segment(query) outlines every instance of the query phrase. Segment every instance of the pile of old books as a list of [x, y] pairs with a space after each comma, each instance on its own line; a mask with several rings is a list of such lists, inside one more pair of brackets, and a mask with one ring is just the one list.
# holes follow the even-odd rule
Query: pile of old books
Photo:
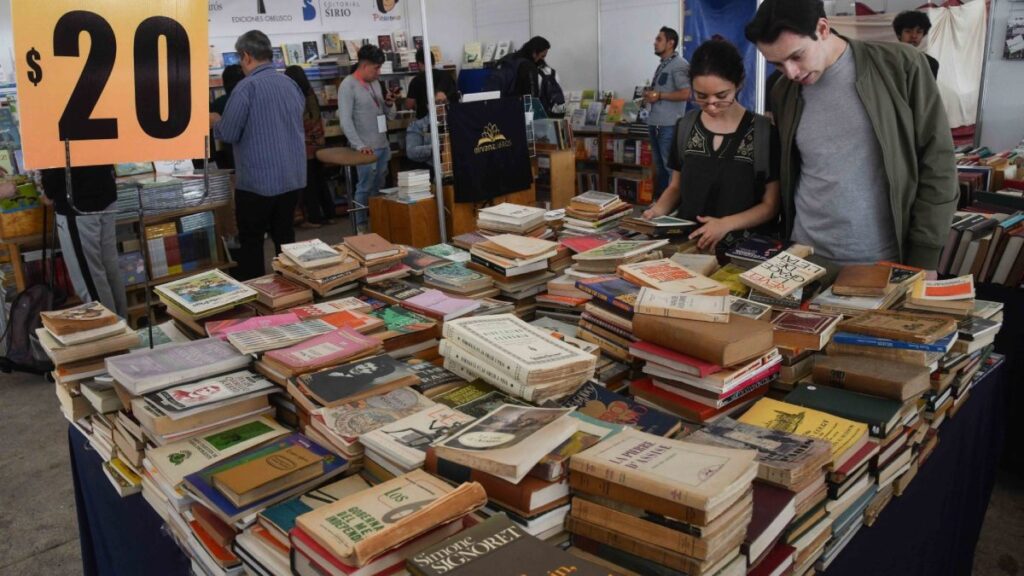
[[211, 270], [157, 286], [155, 292], [159, 298], [166, 306], [167, 312], [172, 318], [191, 331], [192, 335], [201, 336], [206, 334], [202, 321], [249, 317], [255, 312], [247, 306], [239, 305], [255, 300], [258, 293], [248, 286], [235, 280], [219, 270]]
[[270, 315], [288, 308], [312, 302], [313, 298], [313, 292], [309, 287], [291, 280], [280, 274], [274, 273], [249, 280], [244, 283], [256, 292], [257, 296], [256, 301], [252, 304], [261, 315]]
[[430, 268], [425, 271], [423, 277], [423, 282], [425, 286], [438, 289], [454, 295], [469, 298], [485, 298], [499, 295], [499, 291], [494, 285], [494, 279], [489, 275], [468, 268], [463, 263], [452, 263]]
[[697, 223], [672, 216], [665, 215], [647, 219], [640, 217], [629, 217], [621, 220], [621, 228], [654, 238], [675, 237], [687, 235], [698, 227]]
[[[827, 272], [825, 268], [802, 258], [790, 251], [782, 251], [775, 256], [739, 274], [738, 280], [751, 289], [747, 298], [753, 301], [770, 305], [776, 310], [783, 310], [800, 308], [802, 302], [811, 296], [813, 291], [812, 285]], [[788, 249], [795, 250], [795, 246]]]
[[872, 265], [856, 265], [846, 266], [841, 269], [833, 284], [811, 299], [810, 310], [836, 314], [855, 315], [866, 311], [889, 309], [904, 296], [909, 287], [924, 277], [924, 270], [891, 263], [879, 263]]
[[560, 234], [568, 236], [575, 236], [601, 234], [613, 230], [618, 227], [622, 219], [630, 215], [632, 211], [632, 205], [623, 201], [615, 194], [591, 190], [574, 197], [566, 209], [566, 215]]
[[573, 255], [574, 265], [567, 273], [579, 277], [593, 276], [603, 274], [614, 274], [619, 266], [623, 264], [656, 259], [661, 256], [658, 250], [669, 242], [665, 239], [649, 241], [618, 240], [610, 242], [580, 253]]
[[548, 269], [548, 260], [557, 255], [558, 243], [531, 237], [508, 234], [498, 234], [473, 245], [471, 249], [471, 260], [467, 265], [470, 269], [491, 277], [502, 296], [515, 301], [519, 301], [531, 298], [546, 289], [546, 282], [555, 276]]
[[570, 458], [570, 482], [573, 492], [572, 510], [566, 524], [575, 547], [639, 574], [663, 573], [668, 570], [691, 574], [744, 573], [747, 561], [741, 551], [753, 513], [752, 483], [759, 470], [755, 451], [719, 447], [667, 439], [631, 429], [627, 429]]
[[325, 297], [349, 291], [357, 286], [357, 281], [366, 276], [367, 270], [345, 245], [331, 246], [318, 239], [282, 245], [282, 252], [271, 262], [274, 270], [297, 283], [307, 287], [321, 297]]
[[344, 237], [344, 244], [354, 255], [366, 270], [365, 283], [372, 284], [390, 279], [403, 278], [410, 275], [412, 269], [402, 262], [407, 254], [404, 248], [400, 245], [393, 244], [375, 233]]
[[507, 203], [503, 203], [496, 206], [480, 209], [477, 216], [477, 228], [486, 235], [506, 233], [537, 237], [544, 237], [550, 234], [545, 221], [545, 209]]
[[419, 170], [403, 171], [398, 172], [397, 177], [398, 190], [397, 195], [399, 199], [404, 202], [414, 202], [432, 197], [430, 177], [430, 170], [420, 169]]
[[565, 396], [593, 376], [597, 359], [592, 355], [552, 337], [546, 332], [528, 324], [511, 314], [456, 319], [444, 324], [440, 353], [445, 359], [445, 368], [467, 379], [479, 378], [517, 397], [536, 403]]

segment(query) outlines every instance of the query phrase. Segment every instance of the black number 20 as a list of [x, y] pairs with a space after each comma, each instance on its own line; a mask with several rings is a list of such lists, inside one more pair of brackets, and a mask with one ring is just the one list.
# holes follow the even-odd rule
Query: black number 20
[[[146, 19], [137, 28], [134, 40], [134, 62], [136, 114], [140, 127], [151, 137], [165, 139], [173, 138], [184, 132], [191, 119], [190, 45], [186, 30], [176, 21], [168, 17], [157, 16]], [[82, 31], [90, 35], [91, 47], [81, 75], [70, 97], [58, 124], [60, 138], [72, 140], [93, 140], [116, 139], [118, 135], [117, 118], [90, 118], [112, 72], [117, 52], [115, 35], [109, 23], [100, 15], [86, 11], [70, 11], [59, 19], [54, 30], [54, 56], [79, 57], [79, 37]], [[158, 104], [160, 95], [158, 64], [158, 43], [161, 36], [165, 37], [167, 49], [168, 116], [166, 120], [161, 118]]]

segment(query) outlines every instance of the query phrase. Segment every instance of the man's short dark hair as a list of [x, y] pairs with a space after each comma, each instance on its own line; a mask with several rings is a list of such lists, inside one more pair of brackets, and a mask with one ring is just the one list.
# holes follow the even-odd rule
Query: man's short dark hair
[[899, 37], [905, 29], [920, 28], [925, 36], [929, 33], [931, 26], [930, 18], [924, 12], [918, 11], [904, 11], [897, 15], [892, 23], [895, 34]]
[[673, 42], [673, 48], [674, 50], [678, 49], [679, 45], [679, 36], [678, 32], [674, 29], [668, 26], [664, 26], [660, 29], [660, 33], [663, 34], [666, 40]]
[[239, 55], [248, 54], [254, 59], [258, 61], [270, 61], [273, 57], [273, 53], [270, 41], [266, 34], [258, 30], [251, 30], [241, 35], [236, 41], [235, 46], [235, 50]]
[[384, 63], [385, 59], [384, 52], [378, 47], [371, 45], [364, 45], [359, 49], [357, 58], [359, 63], [367, 62], [373, 64], [379, 65]]
[[817, 40], [816, 30], [819, 19], [826, 17], [822, 0], [765, 0], [758, 9], [753, 19], [746, 25], [745, 34], [747, 40], [753, 43], [771, 43], [776, 41], [782, 32], [787, 31]]

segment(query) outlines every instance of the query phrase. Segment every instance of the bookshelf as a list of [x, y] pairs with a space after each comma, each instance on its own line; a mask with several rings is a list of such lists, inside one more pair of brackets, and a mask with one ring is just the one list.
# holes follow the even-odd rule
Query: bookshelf
[[577, 193], [575, 152], [569, 149], [561, 150], [548, 150], [538, 149], [536, 159], [537, 168], [536, 187], [538, 197], [550, 200], [552, 209], [564, 208], [568, 205], [572, 197]]
[[653, 188], [654, 170], [651, 162], [650, 145], [646, 136], [621, 132], [575, 130], [576, 194], [592, 189], [616, 193], [626, 201], [636, 204], [647, 204], [653, 201]]

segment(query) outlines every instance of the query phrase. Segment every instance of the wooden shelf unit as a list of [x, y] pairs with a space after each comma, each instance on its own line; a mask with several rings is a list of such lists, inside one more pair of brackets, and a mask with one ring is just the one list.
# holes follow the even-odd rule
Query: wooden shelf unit
[[[608, 143], [617, 140], [635, 140], [648, 141], [648, 137], [626, 133], [598, 131], [575, 130], [573, 136], [577, 144], [577, 149], [573, 153], [578, 154], [584, 138], [597, 138], [597, 159], [575, 157], [577, 175], [585, 173], [598, 173], [598, 187], [599, 191], [613, 192], [613, 180], [615, 172], [635, 173], [641, 175], [650, 180], [654, 179], [654, 167], [650, 165], [616, 162], [607, 159], [606, 150]], [[576, 185], [576, 193], [580, 194], [587, 191]]]

